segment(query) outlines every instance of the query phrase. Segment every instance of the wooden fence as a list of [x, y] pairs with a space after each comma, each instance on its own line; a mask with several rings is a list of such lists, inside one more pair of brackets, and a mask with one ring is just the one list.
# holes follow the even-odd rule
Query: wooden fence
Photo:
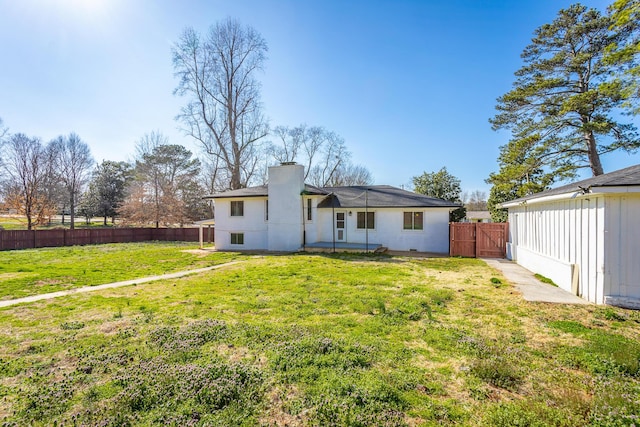
[[508, 238], [508, 223], [450, 223], [450, 256], [477, 257], [504, 258], [506, 255], [506, 245]]
[[81, 245], [107, 243], [119, 243], [149, 241], [184, 241], [195, 242], [199, 241], [198, 228], [95, 228], [97, 229], [51, 230], [0, 230], [0, 250], [6, 250]]

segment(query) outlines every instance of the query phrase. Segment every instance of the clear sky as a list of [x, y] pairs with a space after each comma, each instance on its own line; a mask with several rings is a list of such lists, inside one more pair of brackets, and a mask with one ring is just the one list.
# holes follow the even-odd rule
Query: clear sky
[[[12, 132], [21, 132], [47, 140], [74, 131], [89, 145], [96, 160], [130, 160], [137, 140], [155, 129], [169, 136], [171, 143], [183, 144], [195, 152], [198, 147], [180, 132], [174, 118], [185, 100], [171, 94], [176, 85], [171, 62], [171, 46], [188, 25], [203, 33], [216, 21], [231, 16], [259, 31], [269, 45], [268, 61], [261, 79], [264, 110], [272, 126], [318, 125], [341, 134], [353, 154], [353, 161], [369, 168], [377, 184], [410, 186], [411, 177], [445, 167], [462, 181], [463, 191], [490, 190], [484, 179], [497, 168], [498, 147], [508, 141], [508, 132], [492, 132], [488, 119], [494, 115], [495, 99], [512, 88], [513, 74], [522, 64], [520, 54], [537, 27], [554, 19], [558, 10], [573, 3], [565, 0], [361, 0], [24, 0], [0, 0], [0, 116]], [[640, 163], [640, 156], [623, 153], [603, 157], [605, 172]], [[610, 1], [590, 0], [581, 3], [604, 10]]]

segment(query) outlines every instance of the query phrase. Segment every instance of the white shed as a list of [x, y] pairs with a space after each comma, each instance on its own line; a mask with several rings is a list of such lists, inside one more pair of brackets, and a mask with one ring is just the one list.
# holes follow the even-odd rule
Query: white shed
[[529, 270], [551, 279], [560, 287], [596, 304], [608, 304], [632, 308], [640, 308], [640, 165], [630, 167], [508, 202], [502, 204], [509, 211], [509, 241], [507, 245], [507, 256]]

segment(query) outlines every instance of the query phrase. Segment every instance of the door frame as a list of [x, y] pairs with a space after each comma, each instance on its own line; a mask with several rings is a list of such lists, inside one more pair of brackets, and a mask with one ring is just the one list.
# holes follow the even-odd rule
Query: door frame
[[[336, 242], [347, 242], [347, 219], [348, 215], [346, 210], [335, 210], [333, 221], [334, 234]], [[338, 222], [342, 220], [343, 224], [342, 228], [338, 228]], [[338, 218], [339, 214], [343, 216], [343, 219], [339, 220]], [[340, 238], [340, 231], [342, 231], [342, 238]]]

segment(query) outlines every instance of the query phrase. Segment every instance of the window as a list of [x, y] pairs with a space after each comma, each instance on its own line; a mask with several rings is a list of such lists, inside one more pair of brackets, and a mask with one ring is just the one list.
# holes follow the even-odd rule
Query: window
[[423, 212], [404, 212], [403, 229], [408, 230], [423, 230]]
[[357, 212], [357, 229], [375, 229], [375, 217], [374, 212]]
[[268, 200], [265, 200], [265, 221], [268, 221], [269, 217], [268, 212]]
[[231, 201], [231, 216], [243, 216], [244, 201]]
[[307, 221], [312, 221], [312, 201], [309, 197], [309, 199], [307, 199]]
[[244, 233], [231, 233], [231, 244], [243, 245], [244, 243]]

